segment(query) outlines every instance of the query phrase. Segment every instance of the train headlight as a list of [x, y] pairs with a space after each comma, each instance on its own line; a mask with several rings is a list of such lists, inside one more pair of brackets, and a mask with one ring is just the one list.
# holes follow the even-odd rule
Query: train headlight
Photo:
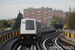
[[21, 38], [24, 39], [24, 37]]
[[32, 38], [35, 39], [35, 37]]

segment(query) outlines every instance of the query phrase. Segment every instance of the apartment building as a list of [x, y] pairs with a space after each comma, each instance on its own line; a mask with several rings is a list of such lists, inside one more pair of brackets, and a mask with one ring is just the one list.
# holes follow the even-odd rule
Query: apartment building
[[53, 15], [57, 15], [62, 17], [67, 18], [67, 12], [63, 12], [63, 10], [53, 10]]
[[52, 8], [45, 7], [47, 8], [42, 7], [40, 8], [32, 8], [24, 9], [24, 18], [33, 18], [39, 21], [39, 23], [40, 21], [42, 25], [48, 25], [49, 26], [51, 21], [53, 20], [53, 12]]

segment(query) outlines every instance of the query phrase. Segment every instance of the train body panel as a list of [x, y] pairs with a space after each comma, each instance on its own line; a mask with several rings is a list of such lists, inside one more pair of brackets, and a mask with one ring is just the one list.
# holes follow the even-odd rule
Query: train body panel
[[25, 43], [22, 45], [25, 45], [34, 44], [32, 43], [36, 44], [37, 40], [37, 31], [40, 26], [39, 27], [37, 26], [41, 24], [38, 24], [36, 20], [35, 19], [25, 18], [26, 19], [22, 19], [21, 21], [20, 34], [21, 36], [20, 37], [21, 41], [24, 41], [21, 43]]
[[20, 34], [36, 34], [36, 23], [35, 25], [36, 20], [35, 19], [31, 19], [27, 18], [26, 19], [22, 19], [21, 22]]
[[63, 25], [61, 24], [55, 24], [54, 27], [56, 29], [62, 29], [63, 27]]

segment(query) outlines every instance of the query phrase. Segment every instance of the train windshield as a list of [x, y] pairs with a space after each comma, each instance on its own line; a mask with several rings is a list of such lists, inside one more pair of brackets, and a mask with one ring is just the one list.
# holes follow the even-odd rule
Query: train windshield
[[32, 20], [26, 20], [26, 30], [34, 30], [34, 21]]

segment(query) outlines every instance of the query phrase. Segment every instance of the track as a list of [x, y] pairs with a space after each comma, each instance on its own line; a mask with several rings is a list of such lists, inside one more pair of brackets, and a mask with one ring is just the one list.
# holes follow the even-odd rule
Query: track
[[23, 46], [18, 50], [31, 50], [30, 47]]
[[57, 43], [65, 50], [75, 50], [75, 47], [67, 43], [66, 43], [63, 41], [59, 39], [58, 39]]
[[59, 50], [75, 50], [75, 47], [69, 44], [68, 44], [61, 40], [57, 37], [57, 38], [54, 39], [55, 43], [54, 41], [54, 46]]
[[22, 46], [23, 45], [18, 45], [20, 46], [16, 49], [19, 50], [20, 50]]
[[57, 39], [58, 39], [57, 37], [54, 42], [54, 46], [59, 50], [65, 50], [57, 43]]
[[[45, 45], [41, 45], [42, 43], [44, 44], [43, 41], [40, 39], [40, 41], [38, 41], [37, 45], [31, 45], [30, 49], [27, 50], [44, 50], [42, 49], [43, 47], [40, 46], [45, 46]], [[44, 38], [47, 37], [48, 38], [47, 40], [56, 36], [53, 36], [54, 34], [56, 34], [57, 31], [53, 33], [53, 31], [51, 31], [51, 33], [44, 34], [42, 38], [44, 37]], [[21, 45], [17, 48], [17, 50], [26, 50], [27, 47], [26, 46], [23, 46]], [[50, 35], [50, 36], [47, 35]], [[59, 34], [57, 33], [57, 34]], [[56, 35], [57, 36], [57, 35]], [[50, 37], [51, 36], [51, 37]], [[49, 37], [49, 38], [48, 38]], [[46, 41], [45, 41], [46, 42]]]
[[[53, 50], [51, 49], [55, 50], [57, 49], [53, 46], [53, 44], [52, 39], [53, 41], [54, 37], [58, 36], [56, 35], [52, 36], [51, 36], [44, 40], [43, 42], [43, 46], [45, 50]], [[46, 46], [49, 44], [51, 46]], [[48, 42], [48, 43], [47, 44], [47, 42]], [[51, 47], [52, 47], [53, 48], [51, 48]]]
[[18, 50], [37, 50], [36, 45], [31, 45], [31, 47], [28, 47], [20, 45], [17, 49]]
[[12, 50], [10, 49], [13, 43], [19, 39], [20, 38], [15, 38], [17, 39], [14, 39], [10, 41], [9, 40], [9, 44], [8, 42], [3, 49], [4, 50]]
[[[45, 36], [43, 37], [45, 38], [41, 37], [44, 39], [41, 40], [39, 46], [40, 44], [41, 50], [53, 50], [48, 48], [52, 47], [54, 48], [52, 49], [56, 50], [56, 49], [53, 45], [53, 41], [52, 40], [60, 34], [57, 30], [56, 32], [52, 32]], [[51, 43], [52, 45], [51, 46], [47, 45]]]

